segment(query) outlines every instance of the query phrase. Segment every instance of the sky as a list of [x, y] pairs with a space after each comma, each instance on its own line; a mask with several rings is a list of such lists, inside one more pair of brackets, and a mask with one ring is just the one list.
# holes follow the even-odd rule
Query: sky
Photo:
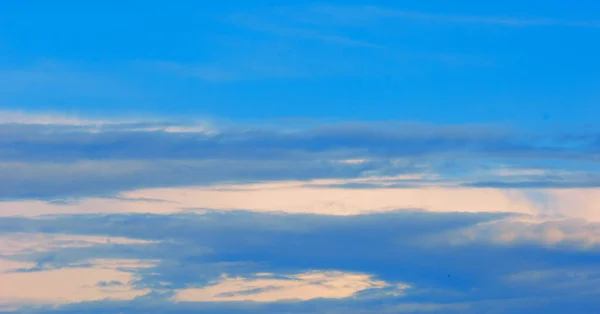
[[595, 1], [353, 1], [111, 1], [98, 2], [25, 0], [0, 2], [0, 313], [351, 313], [592, 313], [600, 311], [600, 149], [600, 59], [600, 5]]

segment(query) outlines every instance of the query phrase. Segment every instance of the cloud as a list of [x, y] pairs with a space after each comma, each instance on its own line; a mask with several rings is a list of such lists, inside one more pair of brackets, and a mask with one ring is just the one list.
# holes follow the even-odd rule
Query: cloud
[[[172, 299], [178, 302], [193, 302], [210, 301], [214, 302], [233, 301], [273, 302], [278, 301], [304, 301], [317, 298], [345, 298], [353, 296], [355, 293], [369, 289], [380, 289], [390, 286], [387, 283], [370, 279], [368, 275], [356, 274], [348, 274], [340, 272], [323, 272], [314, 271], [306, 273], [276, 277], [272, 274], [258, 274], [252, 279], [239, 277], [231, 278], [226, 275], [222, 276], [221, 280], [202, 288], [189, 288], [177, 291]], [[409, 287], [405, 285], [398, 285], [398, 292]]]
[[[72, 275], [44, 299], [34, 291], [27, 292], [25, 304], [49, 303], [64, 292], [84, 285], [80, 299], [66, 298], [62, 303], [98, 300], [105, 297], [113, 300], [69, 304], [52, 310], [44, 308], [37, 311], [63, 313], [105, 311], [139, 312], [166, 311], [187, 313], [202, 310], [214, 312], [309, 313], [317, 311], [336, 313], [363, 313], [359, 310], [393, 313], [424, 311], [437, 312], [476, 313], [500, 307], [505, 309], [548, 308], [542, 297], [556, 303], [578, 300], [583, 304], [594, 305], [593, 295], [585, 292], [596, 283], [594, 265], [599, 253], [596, 246], [582, 246], [572, 241], [587, 233], [594, 235], [594, 227], [582, 221], [553, 222], [540, 217], [485, 213], [438, 213], [422, 211], [405, 211], [354, 216], [307, 215], [237, 211], [228, 212], [208, 211], [202, 214], [152, 215], [91, 215], [59, 216], [49, 219], [0, 218], [0, 230], [33, 230], [37, 232], [69, 234], [90, 237], [130, 238], [150, 241], [143, 250], [135, 249], [135, 242], [109, 247], [103, 244], [75, 247], [50, 246], [49, 254], [64, 262], [51, 269], [22, 272], [32, 277], [14, 277], [22, 286], [55, 276]], [[37, 262], [46, 256], [34, 253], [20, 256], [22, 262]], [[559, 228], [565, 237], [561, 240], [544, 231], [550, 228]], [[506, 242], [496, 240], [512, 233], [523, 235]], [[452, 235], [475, 234], [458, 242], [452, 242]], [[82, 270], [91, 270], [87, 278]]]
[[81, 236], [62, 234], [49, 234], [26, 232], [18, 232], [6, 234], [0, 233], [0, 246], [2, 249], [0, 256], [5, 256], [25, 254], [30, 254], [36, 252], [46, 252], [54, 250], [58, 248], [67, 248], [88, 247], [96, 245], [109, 243], [114, 244], [146, 244], [150, 242], [144, 240], [132, 239], [120, 237], [88, 236]]
[[[36, 263], [32, 262], [17, 261], [8, 259], [0, 258], [0, 273], [6, 273], [20, 270], [21, 269], [28, 269], [36, 267]], [[4, 245], [1, 246], [4, 248]]]
[[22, 111], [16, 111], [2, 110], [0, 113], [0, 124], [2, 132], [11, 135], [21, 131], [38, 135], [52, 133], [50, 134], [81, 133], [120, 132], [144, 131], [148, 132], [159, 131], [170, 133], [205, 133], [210, 134], [215, 132], [207, 118], [201, 121], [164, 121], [154, 118], [139, 118], [141, 117], [116, 119], [112, 118], [88, 118], [75, 115], [66, 115], [61, 113], [49, 112], [30, 113]]
[[[0, 287], [0, 305], [6, 307], [19, 307], [25, 305], [56, 305], [107, 299], [116, 300], [129, 300], [150, 292], [148, 289], [138, 289], [132, 284], [136, 277], [134, 273], [125, 270], [143, 267], [150, 267], [154, 265], [132, 260], [108, 259], [104, 260], [88, 260], [85, 266], [76, 265], [54, 269], [41, 269], [34, 271], [24, 271], [6, 270], [0, 273], [0, 279], [3, 283]], [[114, 284], [105, 284], [107, 280]]]
[[[328, 5], [302, 6], [272, 7], [267, 9], [239, 11], [226, 16], [225, 21], [239, 28], [242, 33], [253, 32], [251, 41], [248, 36], [222, 39], [217, 46], [225, 48], [222, 53], [209, 62], [196, 62], [188, 64], [171, 63], [173, 72], [211, 82], [230, 82], [242, 80], [288, 79], [301, 79], [319, 77], [395, 77], [400, 72], [410, 75], [417, 63], [419, 72], [433, 64], [437, 66], [486, 67], [493, 66], [497, 62], [488, 56], [449, 51], [441, 52], [415, 50], [397, 40], [397, 36], [388, 32], [390, 24], [404, 29], [402, 22], [431, 25], [482, 25], [519, 28], [536, 27], [599, 28], [599, 20], [575, 20], [552, 18], [498, 16], [484, 16], [461, 14], [430, 13], [374, 6]], [[242, 56], [234, 51], [245, 51]], [[356, 58], [357, 53], [362, 57]]]
[[[328, 309], [346, 314], [361, 308], [383, 312], [483, 312], [498, 306], [493, 300], [506, 300], [505, 309], [545, 308], [538, 297], [562, 296], [563, 300], [578, 300], [583, 304], [595, 304], [582, 292], [595, 284], [595, 273], [590, 270], [598, 254], [598, 190], [595, 186], [597, 139], [593, 132], [578, 136], [568, 133], [534, 133], [491, 126], [439, 126], [418, 124], [360, 123], [301, 125], [296, 127], [239, 125], [176, 121], [111, 119], [16, 114], [6, 115], [0, 127], [0, 196], [0, 262], [6, 261], [2, 276], [20, 287], [17, 292], [2, 293], [4, 306], [20, 310], [30, 305], [61, 305], [53, 310], [43, 306], [39, 311], [67, 311], [103, 309], [184, 311], [294, 312], [307, 313]], [[47, 294], [27, 287], [31, 284], [64, 276], [69, 279]], [[553, 290], [542, 287], [559, 281], [566, 284]], [[82, 294], [65, 297], [79, 288]]]
[[[0, 303], [4, 305], [41, 305], [50, 304], [54, 305], [107, 299], [120, 300], [130, 300], [138, 296], [146, 294], [149, 290], [137, 289], [129, 283], [136, 278], [130, 273], [103, 266], [81, 268], [77, 267], [29, 272], [13, 272], [0, 274], [0, 279], [3, 283], [0, 287]], [[108, 287], [98, 284], [107, 280], [127, 283], [118, 286], [114, 285]]]
[[225, 210], [246, 209], [260, 211], [279, 211], [295, 213], [333, 214], [340, 215], [356, 214], [368, 212], [387, 211], [403, 208], [422, 208], [433, 211], [449, 212], [454, 211], [472, 211], [533, 213], [537, 211], [536, 204], [528, 200], [526, 196], [516, 191], [506, 191], [490, 189], [427, 188], [357, 189], [352, 190], [331, 188], [330, 189], [307, 187], [302, 186], [302, 181], [270, 185], [264, 184], [229, 186], [218, 186], [203, 188], [162, 189], [128, 192], [125, 196], [134, 198], [153, 196], [166, 200], [179, 200], [181, 208], [203, 208]]
[[344, 23], [359, 23], [371, 20], [382, 19], [389, 19], [408, 20], [426, 22], [460, 24], [483, 24], [513, 27], [550, 27], [554, 26], [563, 27], [600, 28], [600, 20], [573, 20], [554, 18], [530, 18], [524, 17], [490, 16], [466, 15], [454, 14], [430, 13], [372, 6], [338, 6], [324, 5], [312, 7], [310, 10], [315, 15], [327, 18], [331, 21], [336, 21]]
[[600, 248], [600, 225], [597, 220], [592, 222], [582, 218], [544, 218], [533, 216], [522, 216], [518, 217], [511, 217], [486, 223], [479, 224], [475, 226], [449, 232], [440, 236], [436, 235], [429, 240], [439, 244], [443, 243], [447, 245], [467, 245], [476, 242], [493, 243], [497, 245], [505, 245], [509, 246], [521, 243], [531, 243], [552, 248], [557, 247], [568, 247], [575, 249], [587, 250]]
[[[112, 195], [123, 190], [157, 186], [212, 184], [224, 182], [330, 178], [348, 178], [370, 175], [392, 175], [424, 172], [437, 173], [441, 182], [461, 172], [461, 181], [467, 186], [494, 187], [594, 187], [596, 179], [593, 174], [581, 175], [594, 169], [597, 149], [592, 134], [583, 139], [565, 134], [536, 134], [477, 126], [442, 126], [411, 124], [334, 124], [303, 127], [292, 130], [279, 127], [262, 128], [240, 125], [216, 125], [212, 122], [113, 121], [109, 120], [12, 113], [3, 116], [0, 126], [0, 177], [5, 188], [0, 193], [0, 198], [55, 197], [90, 195]], [[475, 173], [487, 168], [519, 169], [526, 167], [542, 170], [558, 160], [568, 172], [540, 175], [523, 174], [508, 181], [506, 175], [492, 174], [479, 175]], [[354, 163], [347, 160], [361, 160]]]
[[93, 249], [104, 247], [115, 248], [144, 244], [157, 243], [153, 241], [131, 239], [123, 237], [99, 236], [52, 233], [22, 232], [13, 233], [6, 232], [6, 228], [1, 228], [0, 241], [0, 282], [0, 308], [18, 308], [30, 306], [56, 305], [98, 300], [130, 300], [138, 296], [147, 294], [151, 290], [136, 287], [134, 282], [140, 278], [134, 273], [139, 269], [156, 267], [156, 260], [149, 260], [114, 258], [96, 258], [89, 254], [76, 259], [76, 255], [68, 255], [72, 258], [60, 258], [55, 253]]
[[[17, 216], [36, 217], [41, 215], [145, 213], [160, 214], [185, 213], [201, 213], [207, 210], [227, 211], [246, 210], [261, 212], [307, 213], [322, 215], [353, 215], [411, 209], [424, 209], [435, 212], [480, 212], [513, 213], [554, 217], [569, 217], [600, 221], [597, 211], [598, 207], [594, 199], [600, 196], [598, 189], [508, 189], [463, 187], [459, 185], [419, 184], [398, 187], [396, 183], [386, 186], [387, 179], [396, 182], [402, 177], [374, 177], [358, 179], [322, 179], [306, 181], [275, 181], [249, 184], [216, 184], [205, 186], [188, 187], [148, 188], [121, 192], [111, 197], [81, 197], [73, 201], [15, 200], [1, 202], [0, 216]], [[376, 182], [375, 186], [360, 186], [346, 187], [353, 182]], [[411, 183], [417, 176], [405, 176]]]
[[[160, 101], [182, 102], [169, 93], [189, 91], [186, 104], [208, 103], [226, 94], [204, 95], [209, 82], [228, 85], [219, 88], [235, 89], [239, 81], [324, 78], [338, 77], [355, 82], [370, 78], [398, 86], [397, 74], [432, 70], [428, 63], [483, 65], [473, 56], [403, 51], [405, 44], [386, 31], [366, 40], [378, 26], [458, 25], [491, 28], [598, 28], [597, 21], [490, 17], [413, 12], [385, 8], [340, 6], [303, 8], [297, 12], [270, 10], [233, 17], [240, 32], [228, 41], [221, 37], [206, 43], [212, 50], [193, 61], [172, 60], [103, 66], [45, 63], [0, 69], [0, 106], [16, 107], [89, 105], [104, 111], [118, 110], [121, 117], [66, 115], [54, 112], [0, 111], [0, 312], [27, 313], [340, 313], [578, 313], [600, 308], [599, 288], [600, 236], [599, 139], [597, 131], [511, 129], [508, 125], [430, 125], [417, 123], [359, 122], [257, 125], [229, 123], [208, 118], [128, 117], [122, 111], [142, 106], [151, 111]], [[411, 49], [431, 49], [431, 41], [416, 41]], [[155, 87], [141, 92], [133, 82]], [[443, 52], [444, 40], [434, 45]]]
[[[1, 131], [6, 135], [0, 143], [2, 150], [1, 159], [5, 161], [73, 161], [89, 159], [94, 160], [107, 158], [116, 159], [176, 159], [181, 160], [202, 158], [207, 159], [221, 158], [238, 159], [298, 157], [313, 158], [318, 157], [325, 158], [337, 154], [340, 159], [384, 158], [466, 154], [481, 155], [489, 157], [546, 158], [565, 158], [589, 152], [596, 147], [593, 143], [574, 140], [560, 134], [545, 134], [539, 135], [482, 128], [480, 132], [473, 132], [473, 126], [445, 126], [401, 124], [349, 124], [327, 125], [293, 131], [239, 126], [222, 130], [214, 129], [209, 132], [204, 127], [198, 131], [172, 132], [156, 127], [137, 127], [129, 125], [109, 125], [106, 129], [88, 130], [49, 125], [25, 125], [3, 124]], [[44, 149], [44, 158], [39, 154], [33, 154], [34, 149]], [[185, 125], [177, 127], [185, 130]], [[167, 127], [177, 129], [176, 125]]]
[[[237, 28], [240, 34], [251, 32], [251, 36], [218, 36], [212, 46], [217, 52], [208, 57], [190, 62], [178, 62], [174, 60], [159, 60], [144, 62], [148, 67], [164, 71], [187, 78], [195, 78], [200, 81], [212, 83], [232, 83], [242, 81], [288, 80], [304, 80], [312, 78], [376, 78], [397, 76], [399, 71], [406, 74], [413, 71], [415, 64], [423, 65], [464, 66], [489, 66], [494, 63], [489, 58], [458, 53], [442, 53], [427, 51], [408, 51], [406, 46], [390, 40], [393, 36], [382, 37], [378, 34], [369, 39], [365, 34], [339, 24], [329, 23], [336, 18], [324, 17], [313, 9], [302, 7], [279, 8], [246, 11], [241, 10], [226, 15], [222, 21]], [[416, 71], [422, 71], [423, 67], [419, 67]], [[322, 23], [313, 23], [320, 19]]]
[[299, 39], [320, 41], [352, 47], [373, 48], [384, 48], [383, 46], [369, 42], [338, 35], [327, 34], [327, 30], [321, 29], [312, 29], [304, 27], [292, 27], [272, 24], [263, 18], [249, 14], [236, 13], [229, 16], [230, 21], [237, 25], [257, 31], [279, 36], [290, 37]]

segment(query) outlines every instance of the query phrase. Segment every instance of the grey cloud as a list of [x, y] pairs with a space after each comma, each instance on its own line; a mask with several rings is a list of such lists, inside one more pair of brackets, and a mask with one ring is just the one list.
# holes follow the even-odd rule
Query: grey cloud
[[[598, 306], [595, 287], [600, 275], [594, 267], [600, 260], [600, 252], [595, 249], [581, 250], [571, 245], [546, 247], [534, 242], [519, 242], [507, 245], [483, 241], [452, 245], [424, 241], [431, 236], [443, 236], [448, 233], [500, 221], [511, 216], [504, 214], [433, 213], [422, 211], [407, 211], [346, 217], [310, 215], [267, 214], [238, 211], [234, 212], [209, 212], [203, 215], [185, 214], [166, 216], [144, 215], [87, 215], [65, 216], [43, 220], [20, 218], [0, 218], [0, 232], [26, 231], [91, 235], [120, 236], [162, 241], [158, 243], [139, 245], [101, 245], [83, 248], [56, 249], [51, 252], [22, 256], [38, 262], [44, 260], [59, 262], [59, 268], [91, 258], [122, 258], [161, 259], [155, 268], [137, 271], [143, 278], [135, 284], [142, 287], [174, 289], [195, 285], [202, 286], [226, 273], [235, 276], [250, 276], [254, 273], [267, 272], [286, 274], [314, 270], [336, 270], [371, 274], [390, 283], [404, 282], [413, 286], [404, 297], [364, 292], [353, 298], [338, 300], [316, 300], [298, 303], [276, 302], [271, 304], [239, 303], [192, 303], [174, 304], [166, 300], [169, 294], [150, 296], [129, 302], [92, 302], [39, 311], [53, 313], [95, 313], [104, 311], [128, 313], [162, 311], [187, 313], [193, 311], [255, 313], [366, 313], [371, 312], [394, 313], [427, 311], [442, 313], [477, 313], [495, 310], [526, 313], [526, 309], [565, 309], [566, 303], [574, 301], [586, 306]], [[566, 230], [577, 230], [575, 222], [566, 222]]]
[[93, 302], [71, 305], [60, 308], [34, 308], [22, 311], [6, 312], [0, 312], [4, 314], [11, 313], [93, 314], [108, 313], [135, 314], [142, 313], [157, 314], [161, 313], [192, 314], [199, 312], [221, 314], [287, 313], [294, 314], [361, 314], [382, 313], [386, 314], [409, 313], [465, 313], [469, 314], [488, 313], [505, 313], [528, 314], [533, 312], [554, 314], [569, 313], [589, 313], [598, 307], [594, 295], [576, 297], [540, 297], [499, 299], [495, 300], [474, 302], [451, 302], [437, 303], [426, 301], [420, 303], [391, 300], [384, 302], [380, 300], [369, 302], [351, 300], [337, 301], [324, 300], [320, 301], [310, 301], [302, 303], [272, 303], [266, 304], [244, 303], [205, 303], [175, 304], [164, 302], [142, 300], [131, 302], [113, 302], [109, 301]]
[[369, 314], [374, 312], [381, 313], [441, 313], [470, 313], [464, 311], [470, 307], [466, 304], [447, 304], [417, 303], [397, 304], [383, 303], [375, 301], [369, 302], [363, 302], [350, 300], [338, 301], [323, 300], [298, 303], [276, 303], [260, 304], [243, 302], [226, 304], [220, 303], [189, 303], [175, 304], [164, 302], [150, 302], [145, 300], [130, 302], [113, 302], [109, 301], [85, 303], [67, 306], [59, 309], [43, 308], [36, 308], [21, 312], [0, 312], [1, 313], [44, 313], [67, 314], [82, 313], [87, 314], [110, 313], [120, 313], [124, 314], [143, 313], [157, 314], [161, 313], [190, 314], [199, 312], [220, 314], [281, 313], [306, 314], [313, 313], [338, 314]]
[[[177, 133], [145, 130], [186, 124], [152, 122], [102, 124], [98, 126], [78, 125], [0, 124], [0, 199], [31, 198], [47, 199], [90, 196], [114, 196], [121, 191], [147, 187], [197, 185], [231, 182], [253, 182], [269, 180], [307, 180], [321, 178], [353, 178], [368, 175], [389, 175], [425, 172], [433, 172], [441, 176], [440, 181], [460, 178], [467, 186], [482, 187], [592, 187], [597, 185], [594, 173], [598, 171], [597, 160], [598, 153], [597, 136], [590, 134], [583, 138], [564, 134], [531, 134], [503, 129], [477, 126], [440, 126], [384, 123], [370, 124], [351, 123], [310, 126], [290, 131], [279, 127], [231, 126], [214, 133], [198, 132]], [[523, 177], [508, 182], [504, 177], [479, 177], [472, 172], [497, 166], [519, 168], [547, 168], [558, 162], [562, 164], [553, 167], [570, 171], [589, 171], [589, 176], [545, 177]], [[397, 187], [417, 185], [424, 182], [397, 181]], [[365, 160], [361, 163], [342, 163], [347, 159]]]
[[98, 286], [105, 287], [114, 286], [118, 286], [123, 285], [123, 283], [119, 281], [114, 281], [115, 280], [111, 281], [103, 281], [99, 283], [98, 282]]
[[[71, 163], [0, 163], [0, 200], [35, 198], [48, 200], [56, 203], [73, 202], [70, 198], [92, 196], [115, 197], [119, 192], [141, 188], [182, 186], [189, 185], [205, 185], [230, 182], [243, 183], [271, 180], [307, 180], [315, 178], [348, 178], [357, 176], [366, 171], [377, 169], [377, 165], [382, 163], [372, 163], [364, 165], [342, 165], [325, 161], [293, 160], [251, 161], [213, 160], [197, 161], [116, 161], [112, 160]], [[403, 171], [410, 172], [415, 171], [407, 167]]]
[[467, 126], [454, 128], [426, 126], [414, 130], [415, 126], [399, 124], [390, 126], [382, 125], [341, 124], [292, 132], [280, 130], [232, 128], [215, 134], [197, 133], [174, 133], [158, 131], [99, 131], [95, 132], [75, 131], [65, 132], [63, 126], [45, 126], [3, 125], [2, 131], [5, 135], [0, 142], [0, 161], [60, 161], [118, 159], [193, 159], [201, 158], [256, 159], [339, 157], [349, 158], [400, 157], [458, 154], [472, 154], [490, 157], [539, 158], [563, 158], [580, 156], [597, 148], [591, 143], [571, 140], [559, 134], [537, 135], [522, 133], [511, 134], [484, 129], [482, 134], [475, 132]]

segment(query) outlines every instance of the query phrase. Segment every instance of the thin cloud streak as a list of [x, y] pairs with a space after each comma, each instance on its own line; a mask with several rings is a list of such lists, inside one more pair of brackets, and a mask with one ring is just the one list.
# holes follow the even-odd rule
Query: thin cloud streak
[[548, 27], [552, 26], [567, 27], [596, 28], [600, 28], [600, 20], [574, 20], [551, 18], [532, 18], [510, 17], [463, 15], [428, 13], [415, 11], [409, 11], [373, 6], [318, 6], [310, 8], [311, 11], [330, 17], [338, 21], [342, 21], [347, 23], [360, 22], [377, 19], [397, 19], [439, 23], [464, 24], [484, 24], [517, 27]]
[[294, 37], [304, 39], [321, 41], [335, 43], [349, 46], [375, 48], [383, 48], [383, 46], [374, 43], [338, 35], [328, 34], [324, 29], [314, 29], [276, 25], [264, 21], [265, 17], [254, 16], [247, 14], [234, 14], [229, 17], [230, 21], [235, 24], [252, 30], [266, 33], [278, 36], [289, 37]]

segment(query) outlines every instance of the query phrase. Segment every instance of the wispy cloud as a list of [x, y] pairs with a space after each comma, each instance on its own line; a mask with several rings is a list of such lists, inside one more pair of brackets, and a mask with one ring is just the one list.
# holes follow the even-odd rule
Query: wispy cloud
[[486, 16], [434, 13], [412, 11], [374, 6], [315, 6], [309, 10], [331, 21], [345, 23], [363, 23], [370, 20], [383, 19], [393, 19], [410, 20], [423, 22], [442, 23], [465, 24], [483, 24], [507, 26], [519, 27], [536, 26], [540, 27], [545, 26], [573, 27], [594, 28], [600, 28], [600, 20], [572, 20], [556, 18], [538, 18], [495, 16]]
[[[212, 57], [197, 61], [183, 62], [172, 60], [158, 60], [141, 62], [148, 68], [153, 68], [183, 77], [194, 78], [204, 82], [223, 83], [276, 79], [298, 79], [332, 77], [362, 77], [392, 75], [398, 71], [405, 71], [416, 62], [437, 64], [447, 66], [489, 66], [495, 64], [491, 58], [456, 52], [416, 51], [408, 50], [386, 31], [366, 34], [359, 32], [345, 23], [336, 23], [336, 21], [352, 20], [353, 11], [374, 11], [360, 17], [372, 19], [381, 18], [391, 14], [383, 9], [371, 7], [360, 8], [342, 7], [305, 7], [296, 9], [286, 8], [258, 11], [243, 11], [227, 14], [223, 20], [239, 29], [242, 33], [250, 32], [253, 36], [233, 36], [215, 35], [215, 40], [211, 44], [215, 52]], [[350, 49], [357, 53], [348, 53]]]
[[371, 48], [385, 48], [381, 45], [366, 41], [330, 33], [331, 30], [315, 28], [311, 28], [298, 23], [289, 23], [292, 21], [278, 21], [279, 25], [268, 20], [274, 16], [259, 16], [248, 14], [243, 14], [239, 13], [230, 15], [229, 20], [235, 24], [253, 30], [279, 36], [308, 40], [313, 40], [327, 42], [349, 46]]

